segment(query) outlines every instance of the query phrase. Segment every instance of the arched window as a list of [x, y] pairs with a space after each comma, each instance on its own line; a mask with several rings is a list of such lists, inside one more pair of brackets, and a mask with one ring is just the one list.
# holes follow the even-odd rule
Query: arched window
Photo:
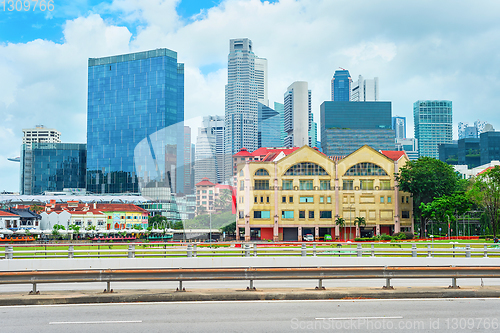
[[301, 162], [303, 163], [298, 163], [294, 165], [287, 170], [284, 175], [287, 176], [291, 176], [312, 175], [328, 175], [328, 173], [320, 166], [314, 163], [308, 162]]
[[368, 162], [363, 162], [355, 165], [348, 169], [344, 176], [387, 176], [387, 175], [386, 171], [379, 166], [375, 164]]
[[269, 176], [269, 174], [267, 170], [263, 169], [259, 169], [255, 172], [255, 176]]

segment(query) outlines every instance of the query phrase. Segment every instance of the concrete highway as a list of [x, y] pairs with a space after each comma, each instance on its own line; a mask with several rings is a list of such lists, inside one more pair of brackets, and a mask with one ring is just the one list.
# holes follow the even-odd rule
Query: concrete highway
[[500, 299], [439, 299], [429, 300], [415, 299], [405, 300], [334, 300], [296, 301], [206, 302], [107, 304], [44, 306], [11, 306], [0, 307], [0, 332], [12, 333], [39, 332], [63, 333], [80, 332], [135, 332], [270, 332], [321, 331], [438, 332], [475, 332], [499, 331], [499, 315]]

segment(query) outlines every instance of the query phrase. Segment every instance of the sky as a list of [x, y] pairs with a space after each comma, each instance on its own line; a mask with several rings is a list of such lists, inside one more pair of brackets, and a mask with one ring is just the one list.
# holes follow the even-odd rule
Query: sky
[[334, 71], [340, 67], [348, 69], [353, 79], [379, 77], [380, 100], [392, 101], [392, 113], [407, 118], [407, 137], [413, 137], [413, 103], [418, 100], [451, 100], [453, 104], [453, 132], [456, 140], [458, 122], [487, 121], [500, 131], [500, 2], [495, 0], [468, 1], [460, 0], [289, 0], [271, 1], [249, 0], [71, 0], [52, 0], [50, 9], [30, 6], [9, 11], [10, 4], [0, 4], [0, 191], [19, 191], [19, 164], [6, 159], [19, 156], [23, 128], [33, 128], [39, 124], [60, 130], [62, 142], [86, 143], [87, 85], [87, 59], [167, 47], [177, 52], [179, 62], [185, 63], [185, 118], [194, 133], [202, 117], [208, 115], [224, 115], [224, 87], [227, 82], [227, 59], [230, 38], [251, 38], [255, 55], [268, 60], [269, 102], [282, 102], [285, 89], [295, 81], [307, 81], [312, 92], [312, 107], [315, 121], [319, 123], [319, 108], [322, 102], [330, 99], [330, 84]]

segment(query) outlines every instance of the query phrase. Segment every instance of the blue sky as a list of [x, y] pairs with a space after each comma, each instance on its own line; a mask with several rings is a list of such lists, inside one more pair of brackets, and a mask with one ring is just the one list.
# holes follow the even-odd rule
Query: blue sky
[[335, 70], [340, 67], [348, 69], [352, 77], [379, 78], [381, 100], [392, 101], [392, 113], [407, 118], [407, 137], [413, 137], [412, 105], [415, 101], [425, 99], [444, 99], [453, 101], [454, 136], [457, 137], [457, 122], [487, 121], [500, 131], [500, 18], [500, 1], [484, 0], [478, 3], [466, 0], [289, 0], [271, 1], [249, 0], [203, 0], [199, 1], [155, 0], [62, 1], [54, 0], [54, 11], [5, 11], [0, 7], [0, 152], [0, 191], [19, 191], [19, 165], [8, 161], [8, 157], [19, 156], [23, 128], [32, 128], [38, 124], [58, 129], [64, 142], [86, 143], [87, 63], [89, 57], [99, 57], [166, 47], [177, 52], [179, 61], [185, 63], [185, 119], [195, 133], [203, 115], [224, 115], [224, 87], [227, 82], [227, 59], [230, 38], [250, 37], [256, 55], [268, 59], [268, 86], [270, 103], [283, 101], [283, 93], [293, 81], [307, 81], [312, 92], [312, 108], [315, 120], [319, 122], [319, 105], [330, 98], [330, 81]]

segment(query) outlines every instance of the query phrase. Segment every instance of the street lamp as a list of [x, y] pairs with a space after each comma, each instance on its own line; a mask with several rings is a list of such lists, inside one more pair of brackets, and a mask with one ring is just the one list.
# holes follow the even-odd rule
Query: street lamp
[[209, 242], [211, 248], [212, 237], [211, 224], [211, 212], [209, 212], [209, 235], [210, 237]]

